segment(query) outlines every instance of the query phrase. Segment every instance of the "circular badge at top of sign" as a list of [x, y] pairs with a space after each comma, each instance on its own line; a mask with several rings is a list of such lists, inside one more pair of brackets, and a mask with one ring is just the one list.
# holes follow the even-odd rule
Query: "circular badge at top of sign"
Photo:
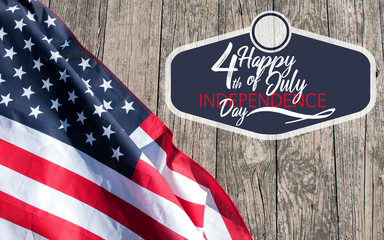
[[290, 25], [288, 20], [282, 15], [276, 12], [270, 11], [268, 12], [264, 12], [257, 16], [252, 23], [250, 34], [250, 37], [255, 46], [261, 51], [271, 53], [276, 52], [281, 50], [289, 43], [291, 36]]

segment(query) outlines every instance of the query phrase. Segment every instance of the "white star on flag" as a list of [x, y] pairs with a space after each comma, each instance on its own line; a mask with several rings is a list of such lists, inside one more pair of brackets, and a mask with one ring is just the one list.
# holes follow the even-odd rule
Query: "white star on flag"
[[64, 80], [65, 84], [66, 83], [66, 79], [71, 76], [66, 73], [67, 69], [63, 69], [65, 70], [63, 72], [59, 71], [60, 75], [60, 79], [58, 80]]
[[86, 80], [82, 79], [82, 80], [86, 86], [87, 90], [84, 92], [87, 93], [91, 94], [91, 96], [94, 96], [94, 94], [92, 90], [91, 91], [91, 87], [89, 83], [90, 81], [90, 79]]
[[4, 28], [3, 26], [0, 30], [0, 39], [3, 40], [3, 37], [9, 33], [4, 32]]
[[6, 96], [1, 95], [2, 99], [2, 102], [1, 100], [0, 104], [6, 104], [4, 105], [8, 106], [8, 103], [14, 100], [11, 98], [10, 97], [10, 93]]
[[100, 85], [100, 87], [104, 88], [104, 92], [108, 91], [106, 90], [108, 89], [112, 89], [111, 85], [111, 81], [113, 80], [107, 81], [104, 79], [103, 80], [103, 84]]
[[51, 108], [49, 109], [56, 109], [57, 112], [58, 110], [58, 108], [63, 105], [58, 102], [59, 99], [58, 98], [55, 100], [51, 100], [52, 104]]
[[13, 47], [9, 48], [11, 49], [5, 49], [4, 47], [5, 52], [6, 50], [6, 55], [5, 53], [4, 58], [7, 57], [8, 57], [12, 60], [13, 60], [13, 56], [17, 54], [17, 53], [13, 51]]
[[132, 107], [133, 103], [133, 102], [128, 103], [125, 99], [125, 105], [121, 108], [126, 110], [126, 114], [129, 114], [127, 113], [131, 110], [136, 110]]
[[73, 92], [68, 92], [69, 96], [68, 101], [73, 101], [71, 102], [75, 103], [75, 99], [78, 98], [75, 94], [75, 90], [71, 91]]
[[15, 6], [7, 8], [6, 11], [11, 11], [13, 13], [17, 10], [21, 9], [16, 6], [18, 5], [15, 5]]
[[32, 43], [32, 39], [31, 36], [29, 40], [24, 40], [25, 44], [25, 45], [24, 49], [28, 48], [31, 52], [33, 50], [31, 49], [32, 47], [33, 46], [36, 44]]
[[95, 96], [94, 95], [93, 91], [89, 88], [85, 91], [85, 93], [89, 93], [91, 96]]
[[28, 115], [30, 116], [34, 116], [36, 120], [38, 116], [38, 115], [44, 113], [40, 111], [39, 108], [41, 106], [38, 106], [35, 108], [30, 107], [31, 111], [32, 112]]
[[71, 126], [67, 121], [67, 119], [63, 120], [65, 121], [59, 120], [61, 124], [62, 125], [58, 128], [60, 129], [64, 129], [65, 132], [67, 132], [67, 128]]
[[30, 96], [34, 94], [34, 93], [36, 93], [31, 90], [31, 86], [28, 87], [30, 88], [23, 88], [24, 92], [21, 96], [26, 96], [29, 100], [30, 98]]
[[16, 25], [15, 25], [14, 29], [19, 29], [22, 33], [22, 28], [27, 25], [23, 23], [23, 18], [19, 21], [15, 20]]
[[116, 158], [117, 160], [118, 161], [119, 161], [119, 157], [124, 155], [120, 152], [120, 147], [116, 148], [118, 149], [114, 149], [112, 148], [113, 153], [112, 158]]
[[45, 21], [43, 21], [47, 24], [47, 28], [48, 28], [53, 25], [54, 26], [56, 26], [54, 22], [56, 19], [57, 18], [51, 18], [48, 14], [48, 19]]
[[87, 140], [86, 138], [86, 143], [90, 143], [91, 147], [92, 146], [94, 141], [96, 140], [93, 136], [93, 132], [89, 133], [91, 134], [86, 134]]
[[35, 14], [32, 14], [29, 10], [27, 15], [26, 15], [30, 21], [36, 22], [34, 18]]
[[101, 106], [94, 105], [95, 109], [94, 113], [92, 114], [98, 114], [99, 116], [100, 118], [102, 114], [103, 113], [107, 111], [103, 109], [103, 105], [99, 105]]
[[91, 67], [89, 63], [89, 60], [91, 59], [84, 60], [86, 59], [81, 58], [81, 60], [82, 62], [78, 65], [83, 67], [83, 72], [87, 67]]
[[69, 47], [69, 42], [70, 44], [71, 40], [67, 41], [66, 39], [64, 43], [64, 44], [59, 47], [63, 48], [60, 50], [63, 50], [67, 47]]
[[58, 51], [55, 52], [51, 51], [50, 50], [51, 55], [50, 60], [52, 60], [52, 59], [57, 63], [58, 58], [62, 58], [62, 57]]
[[92, 88], [91, 87], [90, 83], [89, 85], [90, 79], [86, 80], [85, 80], [82, 78], [82, 80], [88, 89]]
[[39, 71], [40, 71], [40, 67], [44, 65], [44, 64], [41, 63], [40, 58], [37, 59], [39, 60], [33, 60], [34, 64], [33, 69], [37, 68], [38, 70]]
[[78, 117], [77, 122], [81, 122], [82, 124], [83, 126], [84, 124], [84, 120], [88, 119], [84, 116], [84, 111], [80, 112], [82, 113], [77, 113]]
[[3, 79], [2, 78], [2, 74], [0, 74], [0, 86], [1, 84], [2, 83], [6, 81]]
[[41, 80], [43, 81], [43, 85], [42, 89], [45, 89], [43, 88], [47, 89], [48, 93], [49, 91], [49, 89], [53, 84], [50, 83], [50, 79], [48, 78], [45, 80]]
[[21, 80], [23, 75], [27, 73], [22, 70], [22, 66], [18, 69], [14, 68], [15, 72], [14, 76], [12, 77], [17, 77], [15, 76], [19, 77], [20, 81]]
[[113, 108], [111, 106], [112, 101], [106, 102], [104, 99], [103, 101], [103, 105], [106, 110], [112, 110]]
[[111, 129], [111, 123], [107, 128], [103, 126], [104, 134], [103, 132], [102, 136], [107, 136], [108, 138], [109, 139], [110, 139], [110, 135], [116, 133], [112, 130]]
[[47, 36], [45, 36], [41, 39], [44, 41], [46, 41], [50, 44], [53, 39], [53, 38], [48, 39]]

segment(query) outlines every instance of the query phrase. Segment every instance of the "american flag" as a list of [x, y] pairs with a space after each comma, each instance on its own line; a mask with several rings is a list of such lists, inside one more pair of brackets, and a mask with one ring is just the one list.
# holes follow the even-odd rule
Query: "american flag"
[[97, 59], [80, 44], [58, 16], [36, 0], [0, 0], [0, 239], [251, 239], [251, 235], [234, 204], [211, 175], [172, 144], [172, 132], [145, 106]]

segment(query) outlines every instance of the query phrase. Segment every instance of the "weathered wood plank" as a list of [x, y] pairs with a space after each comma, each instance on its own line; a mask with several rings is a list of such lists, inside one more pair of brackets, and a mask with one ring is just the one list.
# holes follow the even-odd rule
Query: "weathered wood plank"
[[106, 8], [106, 1], [94, 1], [90, 0], [84, 1], [68, 0], [64, 5], [62, 1], [55, 1], [51, 0], [49, 6], [50, 8], [54, 10], [71, 30], [81, 44], [98, 58], [102, 59], [102, 55], [104, 42], [104, 34], [107, 15]]
[[[276, 158], [274, 141], [261, 141], [219, 129], [217, 136], [217, 179], [224, 188], [235, 203], [247, 224], [252, 234], [255, 239], [276, 239], [276, 167], [275, 162]], [[251, 1], [219, 1], [219, 34], [222, 34], [248, 27], [256, 16], [263, 11], [272, 10], [272, 2], [264, 1], [256, 1], [255, 3]]]
[[159, 102], [157, 112], [158, 117], [173, 131], [175, 137], [174, 142], [177, 147], [200, 164], [214, 176], [216, 171], [216, 132], [215, 128], [176, 117], [168, 108], [165, 102], [165, 63], [168, 56], [173, 50], [180, 46], [217, 35], [217, 20], [218, 16], [217, 7], [217, 1], [189, 1], [165, 0], [163, 3], [161, 51], [160, 71], [159, 80]]
[[[277, 142], [277, 168], [278, 176], [277, 185], [278, 189], [277, 198], [278, 205], [277, 209], [278, 221], [278, 239], [338, 239], [337, 222], [337, 216], [336, 193], [334, 175], [333, 138], [333, 132], [332, 127], [324, 129], [295, 137], [283, 140]], [[275, 1], [275, 10], [283, 13], [290, 21], [292, 26], [327, 36], [328, 34], [327, 11], [327, 5], [326, 1], [288, 1]], [[309, 83], [312, 79], [306, 79]]]
[[276, 155], [274, 141], [260, 141], [221, 130], [219, 129], [217, 150], [218, 154], [217, 161], [217, 170], [218, 174], [217, 178], [220, 183], [225, 189], [237, 206], [255, 239], [276, 239], [276, 184], [275, 180], [276, 172], [275, 163]]
[[50, 0], [41, 0], [39, 1], [45, 5], [45, 6], [49, 7]]
[[160, 49], [161, 5], [161, 1], [140, 1], [121, 0], [117, 1], [108, 1], [108, 18], [105, 35], [104, 62], [128, 87], [150, 110], [156, 111], [158, 88], [159, 54]]
[[363, 4], [363, 41], [363, 46], [371, 52], [375, 58], [378, 71], [377, 74], [377, 97], [375, 106], [367, 117], [367, 131], [365, 155], [366, 158], [365, 169], [364, 204], [364, 224], [363, 235], [364, 239], [373, 239], [378, 240], [384, 238], [384, 159], [384, 131], [384, 111], [383, 107], [384, 99], [384, 44], [384, 26], [383, 1], [364, 1]]
[[[364, 235], [363, 231], [364, 225], [364, 190], [365, 184], [364, 180], [365, 172], [365, 157], [366, 127], [366, 117], [340, 124], [335, 126], [335, 150], [337, 191], [338, 195], [339, 225], [339, 235], [341, 239], [363, 239]], [[352, 1], [329, 1], [329, 14], [330, 36], [331, 37], [358, 45], [362, 45], [362, 25], [363, 21], [362, 17], [363, 11], [362, 1], [350, 2]]]

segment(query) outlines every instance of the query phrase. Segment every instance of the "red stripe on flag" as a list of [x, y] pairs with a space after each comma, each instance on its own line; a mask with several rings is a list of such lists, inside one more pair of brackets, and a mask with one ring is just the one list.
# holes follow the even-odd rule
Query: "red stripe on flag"
[[[189, 178], [194, 181], [196, 181], [195, 175], [192, 170], [193, 167], [196, 163], [175, 147], [172, 142], [173, 134], [153, 113], [139, 126], [166, 152], [167, 155], [167, 164], [170, 169], [179, 173]], [[168, 161], [170, 158], [173, 161]]]
[[253, 239], [244, 221], [235, 205], [226, 193], [209, 172], [204, 169], [197, 163], [175, 147], [172, 141], [173, 134], [157, 117], [157, 116], [152, 113], [140, 126], [167, 154], [167, 166], [172, 170], [179, 173], [200, 184], [210, 189], [210, 191], [222, 218], [232, 238], [237, 239]]
[[64, 219], [58, 217], [35, 207], [28, 204], [3, 192], [0, 191], [0, 217], [20, 226], [30, 230], [48, 239], [103, 239], [98, 236]]
[[195, 225], [196, 226], [202, 228], [203, 228], [204, 222], [204, 213], [205, 207], [206, 206], [193, 203], [190, 202], [176, 196], [180, 203], [184, 209], [184, 210], [188, 215]]
[[125, 226], [145, 239], [185, 239], [173, 231], [166, 227], [115, 195], [85, 178], [79, 175], [13, 145], [0, 139], [0, 164], [32, 179], [77, 199], [107, 215], [116, 221]]
[[139, 160], [136, 166], [135, 171], [132, 177], [132, 180], [141, 186], [170, 201], [174, 203], [184, 210], [196, 227], [203, 228], [204, 212], [205, 205], [196, 204], [185, 200], [176, 196], [169, 187], [167, 183], [157, 170], [152, 166], [142, 160]]

